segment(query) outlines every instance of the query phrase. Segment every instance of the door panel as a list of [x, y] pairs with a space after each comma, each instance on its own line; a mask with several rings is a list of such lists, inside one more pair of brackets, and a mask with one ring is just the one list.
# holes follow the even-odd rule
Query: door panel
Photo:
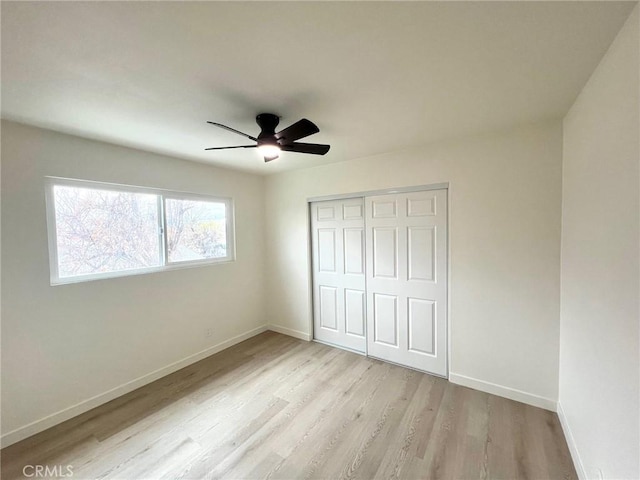
[[371, 200], [371, 209], [373, 218], [395, 218], [397, 210], [397, 203], [395, 198], [385, 198], [386, 196], [375, 197], [375, 198]]
[[435, 301], [412, 298], [408, 298], [408, 330], [409, 336], [408, 347], [410, 351], [426, 354], [435, 354], [435, 349], [434, 341], [435, 337]]
[[346, 200], [311, 203], [313, 273], [314, 338], [318, 340], [365, 353], [366, 348], [365, 332], [366, 328], [366, 318], [364, 230], [364, 205], [362, 198]]
[[413, 194], [407, 196], [407, 217], [424, 216], [431, 216], [436, 214], [435, 209], [435, 196], [425, 197], [421, 193]]
[[367, 353], [372, 356], [447, 377], [447, 251], [447, 190], [442, 190], [429, 191], [369, 197], [365, 198], [366, 231], [365, 235], [367, 283], [367, 330], [374, 334], [367, 337]]
[[345, 274], [349, 274], [364, 275], [364, 230], [361, 226], [360, 228], [346, 228], [343, 230], [344, 238], [344, 268]]
[[316, 217], [318, 221], [322, 221], [333, 220], [335, 219], [335, 206], [331, 205], [323, 206], [318, 207], [316, 211], [317, 213]]
[[337, 313], [337, 297], [336, 293], [337, 289], [335, 287], [325, 286], [319, 286], [320, 298], [319, 304], [320, 314], [320, 328], [336, 331], [338, 330]]
[[409, 280], [417, 280], [434, 281], [435, 253], [435, 227], [426, 227], [408, 227], [408, 249], [407, 253]]
[[359, 336], [364, 338], [365, 332], [365, 292], [357, 290], [345, 289], [345, 304], [346, 326], [346, 333], [349, 334]]
[[335, 229], [319, 229], [318, 232], [319, 266], [319, 271], [324, 272], [331, 272], [335, 273], [336, 269], [336, 240]]
[[382, 227], [378, 228], [373, 228], [373, 275], [377, 277], [397, 278], [397, 229], [393, 227]]
[[364, 220], [363, 211], [363, 204], [354, 204], [351, 203], [347, 204], [343, 204], [343, 220]]
[[398, 319], [397, 296], [373, 293], [373, 301], [374, 343], [398, 347]]

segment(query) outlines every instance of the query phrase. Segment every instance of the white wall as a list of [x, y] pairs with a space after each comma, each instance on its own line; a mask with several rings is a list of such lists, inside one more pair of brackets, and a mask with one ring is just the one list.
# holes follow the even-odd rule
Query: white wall
[[450, 270], [451, 380], [555, 410], [558, 382], [561, 177], [562, 133], [560, 122], [551, 122], [502, 133], [269, 176], [266, 181], [267, 301], [270, 328], [307, 337], [311, 332], [308, 247], [307, 197], [445, 182], [450, 182]]
[[[188, 357], [218, 345], [243, 334], [260, 332], [266, 323], [263, 305], [264, 260], [263, 239], [264, 178], [92, 141], [8, 122], [2, 122], [2, 431], [5, 445], [169, 372], [163, 370], [132, 384], [126, 384]], [[234, 197], [235, 201], [237, 260], [231, 263], [51, 287], [49, 279], [44, 180], [47, 175], [104, 181]], [[214, 329], [211, 338], [203, 335], [207, 328]]]
[[562, 219], [560, 403], [563, 425], [583, 478], [599, 478], [599, 470], [608, 479], [640, 479], [640, 425], [639, 280], [640, 151], [639, 10], [637, 6], [564, 120], [563, 201]]

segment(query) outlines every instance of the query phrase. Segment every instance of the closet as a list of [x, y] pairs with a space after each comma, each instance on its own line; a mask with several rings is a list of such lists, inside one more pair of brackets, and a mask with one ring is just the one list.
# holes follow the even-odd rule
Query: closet
[[439, 189], [363, 196], [336, 200], [310, 202], [313, 275], [313, 323], [315, 340], [441, 376], [447, 376], [447, 190]]

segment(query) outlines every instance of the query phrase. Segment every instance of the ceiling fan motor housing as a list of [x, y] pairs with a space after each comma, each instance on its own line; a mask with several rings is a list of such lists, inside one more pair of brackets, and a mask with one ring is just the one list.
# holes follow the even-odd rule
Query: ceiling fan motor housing
[[261, 127], [261, 131], [257, 138], [258, 145], [266, 144], [270, 144], [277, 145], [278, 143], [275, 137], [275, 129], [279, 123], [280, 118], [276, 115], [268, 113], [262, 113], [256, 116], [256, 120], [257, 124]]

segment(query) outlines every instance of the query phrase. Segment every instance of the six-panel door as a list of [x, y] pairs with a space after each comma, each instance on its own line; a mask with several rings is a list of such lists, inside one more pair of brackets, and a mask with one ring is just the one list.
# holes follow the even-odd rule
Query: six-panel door
[[364, 210], [362, 198], [336, 201], [316, 202], [311, 204], [311, 214], [313, 265], [314, 339], [365, 353], [366, 348], [365, 331], [365, 311], [366, 307], [365, 284], [364, 229]]
[[393, 194], [315, 203], [311, 204], [313, 268], [314, 339], [366, 353], [371, 356], [446, 377], [447, 374], [447, 190], [434, 190], [400, 194]]
[[365, 201], [366, 213], [366, 233], [367, 351], [368, 355], [442, 376], [447, 376], [447, 342], [446, 329], [447, 307], [447, 269], [446, 265], [447, 225], [447, 190], [428, 191], [367, 197]]

